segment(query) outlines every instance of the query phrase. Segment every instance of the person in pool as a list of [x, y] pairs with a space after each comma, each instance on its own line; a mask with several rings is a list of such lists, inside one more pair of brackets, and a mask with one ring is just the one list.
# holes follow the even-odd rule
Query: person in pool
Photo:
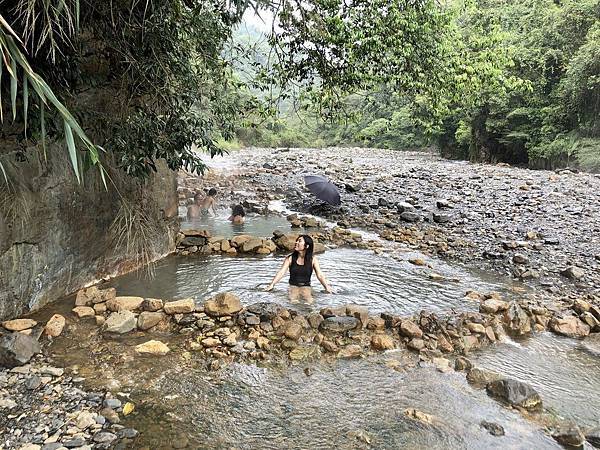
[[328, 294], [333, 292], [330, 285], [321, 271], [317, 257], [313, 256], [314, 244], [313, 239], [307, 235], [300, 235], [295, 242], [294, 252], [285, 258], [284, 262], [272, 281], [266, 289], [266, 291], [271, 291], [284, 275], [288, 269], [290, 274], [289, 283], [289, 298], [291, 302], [296, 302], [300, 299], [304, 299], [308, 304], [313, 302], [312, 292], [310, 284], [313, 271]]
[[231, 215], [228, 220], [229, 220], [234, 224], [243, 224], [245, 220], [245, 211], [242, 205], [241, 204], [237, 204], [232, 207], [232, 211]]
[[201, 193], [196, 193], [194, 197], [194, 203], [188, 207], [187, 214], [188, 219], [191, 219], [200, 217], [204, 217], [209, 215], [209, 209], [212, 209], [214, 215], [216, 216], [216, 203], [215, 199], [217, 192], [215, 188], [211, 188], [208, 193], [203, 199]]

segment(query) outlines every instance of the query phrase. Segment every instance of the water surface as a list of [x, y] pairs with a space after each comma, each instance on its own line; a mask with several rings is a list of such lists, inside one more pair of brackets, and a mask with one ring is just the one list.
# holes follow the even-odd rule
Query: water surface
[[[408, 261], [412, 254], [406, 254], [404, 259], [398, 260], [386, 255], [377, 255], [371, 251], [337, 247], [318, 256], [322, 270], [334, 288], [335, 294], [326, 294], [313, 274], [313, 285], [315, 296], [314, 308], [352, 303], [368, 307], [371, 313], [384, 312], [403, 314], [413, 314], [423, 309], [440, 312], [455, 310], [476, 310], [479, 304], [464, 298], [465, 291], [473, 289], [485, 292], [496, 290], [511, 296], [507, 286], [496, 279], [482, 277], [463, 268], [450, 266], [440, 261], [431, 262], [436, 272], [456, 281], [434, 281], [429, 278], [432, 269], [413, 265]], [[134, 295], [159, 298], [167, 300], [192, 297], [198, 302], [202, 302], [211, 296], [224, 291], [234, 292], [246, 305], [260, 301], [276, 302], [289, 306], [287, 295], [287, 274], [271, 293], [263, 291], [283, 263], [285, 255], [235, 257], [219, 256], [192, 256], [185, 257], [171, 256], [156, 264], [154, 279], [148, 279], [143, 273], [132, 273], [112, 280], [109, 285], [116, 287], [119, 295]]]

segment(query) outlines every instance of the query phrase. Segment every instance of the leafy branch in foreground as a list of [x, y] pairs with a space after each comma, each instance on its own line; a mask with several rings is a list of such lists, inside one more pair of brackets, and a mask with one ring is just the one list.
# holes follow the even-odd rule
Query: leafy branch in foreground
[[[40, 112], [40, 126], [43, 151], [46, 152], [46, 141], [45, 108], [52, 107], [56, 110], [63, 120], [64, 133], [72, 167], [80, 184], [81, 178], [74, 133], [84, 146], [90, 165], [98, 167], [104, 184], [106, 188], [105, 172], [99, 158], [100, 147], [93, 144], [89, 138], [67, 108], [61, 103], [48, 85], [31, 67], [15, 40], [22, 44], [18, 36], [2, 16], [0, 14], [0, 83], [5, 68], [10, 77], [10, 103], [12, 111], [12, 121], [17, 119], [17, 97], [20, 73], [21, 73], [23, 116], [26, 136], [27, 131], [30, 96], [30, 85], [37, 96]], [[4, 121], [0, 92], [0, 121]], [[0, 166], [6, 182], [8, 182], [4, 168], [0, 161]]]

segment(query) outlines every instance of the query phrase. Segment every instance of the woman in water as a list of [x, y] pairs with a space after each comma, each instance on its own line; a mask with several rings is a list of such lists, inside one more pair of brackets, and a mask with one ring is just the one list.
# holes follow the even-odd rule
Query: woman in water
[[332, 293], [331, 287], [321, 271], [318, 259], [313, 256], [314, 243], [312, 238], [307, 235], [300, 235], [295, 242], [294, 252], [285, 258], [282, 266], [266, 290], [269, 291], [273, 289], [275, 284], [280, 281], [288, 269], [290, 274], [289, 283], [289, 297], [290, 301], [295, 302], [302, 298], [309, 303], [313, 303], [312, 293], [310, 285], [311, 277], [313, 270], [318, 279], [328, 293]]
[[232, 207], [232, 211], [231, 215], [228, 220], [229, 220], [234, 224], [243, 224], [245, 220], [245, 211], [242, 205], [241, 204], [237, 204]]

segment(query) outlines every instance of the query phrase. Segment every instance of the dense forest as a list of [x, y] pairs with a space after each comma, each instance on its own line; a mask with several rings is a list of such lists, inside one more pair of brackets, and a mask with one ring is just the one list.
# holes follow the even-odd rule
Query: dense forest
[[[46, 141], [63, 141], [78, 179], [88, 168], [109, 165], [141, 179], [156, 169], [156, 161], [163, 158], [173, 170], [182, 167], [197, 173], [204, 167], [194, 148], [215, 154], [237, 145], [292, 146], [359, 145], [398, 149], [437, 148], [444, 156], [482, 161], [521, 163], [536, 167], [574, 164], [590, 170], [600, 168], [600, 7], [597, 1], [493, 0], [437, 2], [429, 0], [388, 2], [383, 0], [344, 2], [317, 0], [307, 1], [207, 2], [195, 0], [89, 2], [85, 0], [0, 0], [0, 110], [2, 114], [0, 165], [2, 175], [22, 159], [26, 149], [36, 145], [46, 151]], [[263, 13], [268, 31], [261, 35], [242, 25], [244, 15]]]
[[[439, 63], [446, 75], [439, 89], [426, 92], [400, 92], [392, 85], [384, 84], [344, 97], [345, 114], [324, 120], [317, 106], [299, 93], [292, 102], [288, 99], [278, 102], [280, 117], [237, 128], [238, 140], [245, 145], [280, 146], [311, 146], [352, 145], [399, 149], [435, 148], [448, 157], [490, 162], [501, 161], [538, 167], [579, 166], [588, 170], [600, 170], [600, 3], [592, 0], [575, 1], [529, 0], [512, 1], [490, 0], [464, 3], [455, 2], [447, 9], [452, 18], [444, 37], [445, 59]], [[235, 34], [238, 42], [258, 44], [264, 55], [269, 50], [267, 41], [253, 28], [244, 26]]]

